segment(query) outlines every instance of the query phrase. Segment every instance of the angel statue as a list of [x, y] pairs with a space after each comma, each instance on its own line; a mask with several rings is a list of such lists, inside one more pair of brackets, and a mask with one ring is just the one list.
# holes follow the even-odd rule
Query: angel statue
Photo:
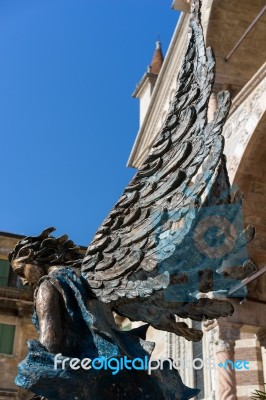
[[[24, 282], [36, 286], [33, 322], [39, 335], [39, 340], [30, 340], [28, 357], [19, 364], [19, 371], [16, 381], [17, 385], [36, 394], [36, 398], [67, 400], [100, 400], [145, 399], [186, 400], [196, 396], [199, 390], [186, 387], [176, 370], [166, 367], [148, 371], [154, 344], [145, 339], [148, 326], [174, 333], [194, 342], [202, 339], [202, 331], [191, 328], [184, 322], [176, 321], [176, 316], [200, 321], [227, 316], [233, 314], [233, 307], [229, 300], [229, 291], [239, 277], [243, 278], [252, 272], [252, 264], [246, 260], [245, 244], [254, 238], [254, 229], [251, 225], [244, 229], [241, 217], [242, 194], [232, 194], [223, 153], [224, 141], [222, 130], [230, 105], [229, 92], [219, 92], [217, 110], [212, 121], [207, 123], [208, 102], [212, 91], [215, 63], [212, 50], [205, 47], [200, 20], [200, 0], [192, 0], [188, 45], [177, 81], [177, 88], [167, 116], [147, 158], [96, 233], [84, 256], [66, 234], [58, 239], [50, 235], [55, 228], [48, 228], [38, 236], [23, 238], [10, 254], [10, 264]], [[114, 312], [133, 321], [143, 321], [147, 324], [127, 332], [119, 329], [113, 317]]]

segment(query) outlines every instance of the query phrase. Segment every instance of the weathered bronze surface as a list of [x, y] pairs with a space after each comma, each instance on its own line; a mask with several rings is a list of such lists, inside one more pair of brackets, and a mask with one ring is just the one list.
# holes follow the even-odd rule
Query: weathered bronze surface
[[176, 371], [156, 371], [151, 378], [145, 371], [124, 371], [114, 377], [108, 372], [93, 372], [53, 371], [54, 354], [62, 353], [63, 357], [121, 357], [126, 354], [129, 358], [150, 356], [154, 345], [144, 340], [146, 328], [120, 333], [115, 323], [112, 312], [136, 321], [143, 321], [158, 329], [165, 330], [195, 341], [202, 339], [202, 332], [188, 327], [184, 322], [176, 322], [175, 316], [197, 320], [213, 319], [234, 313], [231, 302], [208, 297], [208, 292], [222, 291], [225, 298], [236, 279], [242, 279], [255, 270], [251, 262], [240, 264], [245, 261], [242, 250], [255, 234], [252, 226], [243, 231], [238, 221], [242, 199], [241, 195], [231, 195], [225, 160], [223, 153], [224, 140], [221, 133], [230, 105], [230, 94], [222, 91], [218, 96], [218, 108], [211, 123], [207, 123], [207, 110], [214, 80], [215, 61], [211, 49], [205, 47], [200, 20], [200, 0], [192, 0], [192, 7], [188, 47], [177, 81], [177, 89], [167, 117], [145, 162], [127, 187], [119, 200], [98, 230], [84, 257], [80, 254], [77, 247], [65, 235], [57, 240], [50, 235], [54, 228], [47, 229], [39, 237], [29, 237], [20, 241], [10, 256], [11, 265], [25, 282], [36, 286], [34, 323], [39, 332], [39, 341], [30, 341], [28, 358], [20, 365], [17, 384], [49, 399], [117, 399], [189, 399], [197, 393], [185, 387]]
[[[217, 289], [228, 289], [232, 283], [229, 278], [221, 281], [221, 275], [216, 272], [228, 256], [237, 251], [254, 237], [254, 229], [250, 227], [238, 237], [238, 245], [234, 247], [235, 235], [227, 224], [233, 226], [237, 208], [234, 204], [241, 205], [242, 196], [231, 196], [225, 158], [223, 154], [224, 139], [221, 133], [230, 105], [230, 92], [220, 92], [218, 96], [218, 108], [211, 123], [207, 123], [208, 104], [214, 81], [215, 60], [211, 48], [206, 49], [200, 22], [199, 1], [192, 1], [192, 9], [188, 47], [178, 76], [176, 92], [166, 119], [148, 157], [106, 219], [96, 233], [83, 261], [82, 272], [96, 296], [104, 302], [109, 303], [116, 312], [133, 320], [141, 320], [149, 323], [156, 328], [182, 335], [189, 340], [200, 340], [202, 333], [189, 328], [183, 323], [175, 323], [174, 315], [198, 320], [218, 318], [232, 313], [233, 309], [229, 302], [205, 298], [197, 302], [185, 294], [180, 296], [184, 286], [184, 280], [197, 280], [201, 293], [213, 290], [213, 281], [220, 282]], [[202, 251], [203, 256], [211, 258], [210, 273], [202, 275], [205, 269], [197, 242], [202, 242], [207, 227], [198, 222], [208, 217], [210, 225], [218, 226], [221, 232], [226, 234], [225, 246], [215, 246], [215, 257]], [[173, 285], [178, 295], [170, 301], [166, 300], [165, 291]], [[241, 276], [251, 273], [246, 269]], [[192, 288], [187, 284], [186, 291]]]

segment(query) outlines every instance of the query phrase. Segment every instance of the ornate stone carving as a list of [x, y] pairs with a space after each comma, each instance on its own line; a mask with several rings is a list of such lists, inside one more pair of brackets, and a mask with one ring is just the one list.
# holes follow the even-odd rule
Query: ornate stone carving
[[[257, 86], [250, 92], [248, 85], [242, 90], [250, 94], [245, 100], [241, 98], [242, 102], [230, 116], [225, 125], [223, 130], [223, 134], [227, 140], [225, 144], [225, 153], [227, 157], [229, 177], [232, 183], [233, 180], [247, 145], [258, 124], [266, 109], [266, 66], [260, 71], [261, 81], [256, 81]], [[238, 97], [242, 96], [241, 92], [234, 101], [238, 104]], [[251, 81], [250, 85], [254, 85], [253, 79]], [[234, 109], [234, 102], [233, 107]]]

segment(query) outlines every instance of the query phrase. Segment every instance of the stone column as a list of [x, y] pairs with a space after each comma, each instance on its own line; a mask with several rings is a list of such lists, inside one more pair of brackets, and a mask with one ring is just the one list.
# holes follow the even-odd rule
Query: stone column
[[[217, 340], [217, 333], [218, 329], [216, 320], [208, 320], [203, 323], [203, 333], [204, 331], [203, 340], [203, 350], [204, 358], [210, 360], [215, 360], [215, 344]], [[216, 384], [216, 368], [209, 367], [204, 369], [204, 392], [206, 400], [215, 400]]]
[[240, 327], [232, 325], [219, 325], [218, 334], [218, 339], [216, 342], [216, 354], [217, 372], [216, 376], [217, 380], [217, 400], [236, 400], [236, 383], [235, 372], [233, 368], [231, 368], [230, 363], [224, 369], [224, 363], [228, 360], [234, 361], [234, 352], [235, 340], [239, 338], [240, 332]]
[[266, 329], [260, 329], [257, 334], [257, 339], [260, 343], [261, 347], [262, 363], [263, 380], [264, 386], [264, 391], [266, 391]]
[[218, 104], [217, 103], [217, 95], [213, 92], [210, 97], [208, 108], [207, 118], [208, 122], [211, 122], [213, 120], [214, 114], [214, 113], [217, 109]]
[[246, 325], [244, 325], [241, 330], [240, 340], [236, 341], [235, 351], [235, 355], [236, 359], [246, 360], [249, 364], [248, 365], [248, 370], [242, 369], [236, 372], [237, 396], [238, 400], [249, 400], [255, 390], [264, 390], [264, 383], [263, 374], [262, 359], [261, 344], [258, 339], [260, 337], [261, 341], [263, 336], [258, 333], [256, 338], [256, 334], [259, 328]]

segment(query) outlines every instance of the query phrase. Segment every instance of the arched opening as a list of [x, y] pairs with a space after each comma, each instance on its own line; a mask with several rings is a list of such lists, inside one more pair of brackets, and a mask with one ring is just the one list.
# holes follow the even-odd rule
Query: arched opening
[[[244, 221], [245, 225], [250, 224], [254, 225], [256, 229], [256, 234], [255, 238], [248, 246], [249, 257], [254, 261], [258, 268], [263, 268], [266, 264], [266, 178], [266, 142], [265, 138], [266, 124], [266, 113], [264, 113], [251, 138], [243, 154], [234, 179], [234, 182], [244, 194], [243, 210], [244, 212]], [[258, 279], [251, 283], [249, 287], [249, 296], [261, 300], [266, 301], [266, 273]]]
[[[207, 31], [207, 35], [206, 39], [207, 45], [212, 47], [215, 52], [216, 62], [216, 84], [215, 92], [224, 89], [228, 89], [232, 92], [233, 96], [237, 94], [251, 78], [266, 60], [266, 32], [265, 28], [266, 20], [266, 12], [260, 16], [265, 7], [265, 0], [216, 0], [213, 3]], [[226, 60], [237, 43], [242, 39], [242, 41], [226, 62]], [[246, 30], [251, 27], [252, 22], [254, 25], [246, 36], [247, 37], [243, 37]]]

